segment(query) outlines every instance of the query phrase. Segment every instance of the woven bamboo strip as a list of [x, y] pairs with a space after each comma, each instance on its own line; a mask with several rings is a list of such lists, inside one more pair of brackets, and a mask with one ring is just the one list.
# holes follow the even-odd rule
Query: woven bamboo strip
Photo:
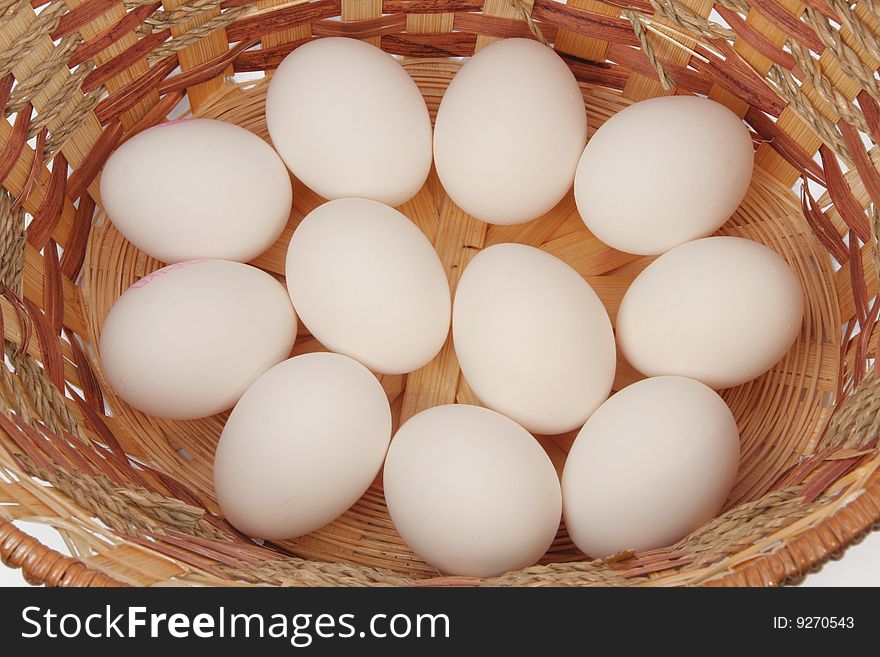
[[[25, 249], [25, 261], [23, 283], [24, 297], [42, 308], [46, 307], [44, 295], [45, 264], [41, 255], [31, 246], [27, 245]], [[86, 324], [82, 308], [80, 291], [67, 277], [61, 277], [64, 315], [63, 316], [63, 324], [82, 336], [86, 331]]]
[[[855, 305], [851, 283], [851, 264], [846, 262], [835, 275], [836, 288], [842, 315], [848, 317], [855, 313]], [[865, 281], [868, 297], [872, 298], [880, 292], [876, 271], [874, 267], [873, 254], [870, 245], [864, 245], [860, 251], [862, 264], [865, 274]]]
[[567, 194], [556, 206], [543, 216], [533, 221], [509, 226], [503, 225], [488, 225], [484, 246], [507, 242], [519, 243], [538, 247], [549, 240], [552, 236], [568, 218], [573, 217], [582, 225], [581, 221], [575, 206], [573, 194]]
[[[228, 51], [228, 45], [225, 29], [221, 28], [213, 31], [190, 46], [181, 50], [177, 55], [182, 71], [186, 71], [196, 67]], [[185, 34], [191, 30], [207, 23], [212, 19], [220, 16], [219, 3], [213, 8], [207, 11], [196, 13], [192, 18], [171, 27], [171, 33], [175, 37]], [[191, 108], [197, 109], [204, 100], [217, 91], [223, 82], [219, 77], [187, 88]], [[169, 12], [186, 5], [186, 0], [162, 0], [163, 5]], [[232, 76], [231, 66], [226, 70], [226, 75]]]
[[[41, 355], [38, 341], [23, 328], [17, 311], [6, 298], [0, 298], [0, 312], [2, 312], [2, 319], [5, 332], [5, 339], [16, 346], [27, 344], [26, 353], [37, 360]], [[63, 363], [65, 378], [74, 385], [79, 385], [79, 376], [69, 344], [62, 343]]]
[[[416, 198], [401, 208], [409, 217], [417, 217], [414, 221], [432, 241], [443, 265], [453, 294], [460, 274], [469, 261], [483, 245], [487, 226], [460, 211], [445, 195], [436, 180], [436, 174], [432, 172], [429, 181]], [[426, 366], [408, 375], [402, 402], [400, 422], [404, 422], [413, 415], [431, 406], [454, 402], [459, 380], [459, 368], [450, 337], [437, 356]], [[424, 65], [417, 61], [407, 65], [417, 82], [425, 76], [448, 81], [456, 69], [436, 70], [424, 70]]]
[[[624, 90], [624, 96], [631, 99], [638, 100], [671, 93], [671, 91], [665, 90], [661, 83], [655, 79], [636, 74], [630, 77]], [[690, 58], [690, 54], [684, 49], [680, 48], [666, 40], [658, 39], [654, 36], [646, 36], [647, 43], [654, 43], [653, 48], [655, 55], [673, 64], [685, 65]], [[712, 0], [685, 0], [682, 4], [691, 9], [699, 16], [707, 17], [712, 7]], [[666, 22], [663, 17], [655, 13], [653, 17], [662, 24]], [[683, 43], [689, 47], [693, 47], [693, 42], [685, 39]], [[676, 37], [674, 41], [679, 41], [681, 37]]]
[[[485, 0], [483, 3], [482, 14], [486, 16], [492, 16], [502, 18], [517, 19], [521, 19], [526, 15], [530, 15], [534, 0]], [[477, 35], [474, 51], [476, 52], [485, 47], [497, 41], [499, 38], [485, 35]]]
[[452, 31], [455, 14], [450, 12], [442, 12], [444, 13], [426, 14], [407, 14], [405, 28], [408, 33], [421, 34], [430, 34], [447, 33]]
[[[359, 21], [379, 17], [382, 13], [382, 0], [342, 0], [341, 17], [343, 21]], [[378, 47], [382, 44], [380, 37], [369, 37], [366, 41]]]
[[[260, 40], [261, 44], [264, 48], [270, 48], [307, 39], [312, 35], [311, 23], [299, 26], [293, 27], [263, 35]], [[261, 9], [267, 9], [282, 5], [287, 6], [291, 4], [288, 0], [259, 0], [256, 6]], [[299, 0], [299, 2], [306, 2], [309, 0]]]
[[440, 222], [440, 217], [436, 203], [435, 191], [439, 186], [439, 181], [433, 168], [428, 181], [416, 195], [397, 209], [409, 218], [423, 233], [432, 243], [436, 243]]
[[[34, 163], [36, 155], [33, 149], [28, 146], [23, 146], [18, 157], [15, 161], [6, 177], [2, 182], [4, 187], [15, 196], [21, 194], [26, 188], [33, 171], [36, 176], [36, 183], [21, 203], [22, 207], [32, 215], [36, 215], [47, 198], [51, 175], [47, 168]], [[69, 239], [75, 223], [75, 211], [69, 199], [63, 199], [59, 217], [51, 235], [58, 243], [65, 244]], [[7, 144], [11, 142], [14, 129], [5, 121], [0, 121], [0, 144]]]
[[[585, 59], [597, 61], [605, 61], [608, 50], [608, 42], [580, 34], [571, 30], [562, 29], [558, 33], [553, 47], [559, 52], [573, 55]], [[570, 0], [567, 4], [571, 6], [587, 10], [607, 16], [619, 16], [620, 9], [610, 4], [606, 4], [598, 0]]]
[[[106, 11], [92, 21], [81, 27], [80, 31], [85, 39], [89, 39], [109, 28], [125, 16], [123, 2], [113, 5]], [[109, 79], [104, 84], [111, 93], [136, 80], [148, 70], [146, 59], [142, 57], [134, 61], [131, 65]], [[120, 119], [123, 125], [127, 128], [135, 124], [160, 98], [155, 90], [149, 89], [141, 100], [121, 115]], [[94, 60], [97, 65], [105, 64], [118, 55], [123, 53], [137, 42], [135, 32], [131, 31], [114, 43], [95, 55]], [[89, 0], [65, 0], [67, 5], [73, 9], [85, 5]]]
[[[71, 166], [76, 167], [80, 165], [99, 137], [101, 128], [88, 106], [94, 104], [93, 94], [87, 99], [74, 82], [64, 60], [51, 57], [56, 48], [48, 35], [42, 34], [20, 57], [18, 63], [10, 69], [18, 81], [27, 80], [39, 70], [42, 83], [34, 89], [34, 93], [21, 97], [17, 105], [22, 105], [28, 99], [41, 115], [31, 124], [31, 133], [36, 134], [43, 126], [47, 127], [52, 135], [71, 132], [65, 141], [63, 151]], [[36, 29], [37, 16], [31, 11], [22, 11], [6, 24], [0, 35], [0, 50], [14, 51], [16, 44], [24, 35], [32, 33]], [[20, 95], [24, 88], [20, 82], [15, 95]], [[47, 62], [52, 62], [53, 68], [48, 67]]]
[[[780, 49], [788, 38], [787, 32], [772, 21], [768, 21], [764, 14], [751, 8], [744, 21], [748, 27], [754, 30], [774, 46]], [[742, 38], [737, 38], [734, 43], [734, 50], [740, 56], [755, 70], [760, 74], [764, 75], [773, 63], [746, 40]], [[744, 117], [748, 107], [746, 103], [716, 85], [710, 92], [710, 98], [725, 103], [732, 111]], [[778, 4], [783, 8], [791, 10], [794, 15], [798, 14], [804, 9], [799, 0], [781, 0]], [[773, 159], [773, 163], [762, 161], [762, 166], [770, 172], [777, 161]], [[774, 152], [771, 146], [765, 157], [773, 158]]]
[[[437, 242], [435, 246], [446, 271], [453, 296], [460, 276], [469, 262], [483, 246], [487, 225], [469, 216], [447, 199], [441, 208]], [[401, 419], [402, 423], [420, 411], [433, 406], [455, 402], [459, 379], [459, 367], [450, 336], [438, 355], [425, 367], [408, 375]]]

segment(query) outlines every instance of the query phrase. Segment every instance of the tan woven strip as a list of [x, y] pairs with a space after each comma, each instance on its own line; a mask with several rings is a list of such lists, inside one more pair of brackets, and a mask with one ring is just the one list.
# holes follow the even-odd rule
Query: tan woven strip
[[243, 565], [237, 568], [219, 564], [217, 568], [235, 580], [257, 583], [271, 583], [281, 586], [341, 586], [352, 587], [375, 586], [406, 586], [412, 584], [414, 580], [389, 571], [361, 566], [351, 566], [344, 563], [328, 563], [309, 561], [298, 558], [290, 558], [285, 560], [271, 561], [264, 562], [257, 566]]
[[663, 16], [671, 22], [684, 29], [707, 38], [723, 38], [731, 41], [735, 39], [737, 35], [734, 31], [710, 20], [697, 13], [685, 5], [673, 0], [648, 0], [657, 13]]
[[6, 22], [20, 10], [24, 8], [30, 4], [30, 0], [2, 0], [0, 3], [0, 30], [5, 26]]
[[700, 554], [695, 566], [715, 561], [722, 553], [719, 549], [719, 542], [723, 551], [727, 553], [734, 553], [744, 545], [751, 544], [757, 538], [771, 533], [784, 524], [779, 521], [797, 507], [804, 507], [805, 513], [813, 508], [802, 503], [800, 486], [770, 492], [752, 502], [742, 503], [709, 522], [682, 541], [676, 544], [676, 548], [696, 552]]
[[49, 469], [39, 466], [26, 455], [19, 455], [19, 459], [26, 467], [30, 475], [44, 479], [62, 491], [78, 505], [95, 516], [116, 531], [126, 533], [162, 533], [166, 527], [170, 527], [180, 532], [204, 538], [222, 538], [223, 534], [205, 520], [205, 511], [175, 499], [165, 497], [141, 488], [120, 487], [103, 475], [87, 475], [81, 472], [69, 472], [61, 468]]
[[60, 391], [51, 383], [44, 368], [31, 357], [18, 352], [10, 355], [10, 361], [14, 364], [16, 377], [13, 381], [22, 386], [23, 390], [28, 394], [33, 408], [36, 414], [47, 427], [54, 432], [60, 434], [65, 431], [81, 439], [85, 439], [84, 434], [76, 418], [69, 410]]
[[880, 2], [877, 0], [858, 0], [858, 4], [865, 6], [870, 11], [876, 15], [880, 15]]
[[[63, 38], [60, 44], [52, 50], [51, 56], [39, 64], [25, 80], [19, 82], [11, 94], [6, 110], [7, 115], [18, 112], [33, 100], [33, 96], [39, 93], [49, 81], [61, 71], [67, 68], [66, 62], [73, 51], [82, 40], [80, 34], [76, 33]], [[36, 129], [32, 134], [36, 134], [40, 129]]]
[[86, 96], [75, 108], [61, 127], [56, 129], [50, 136], [45, 149], [45, 162], [49, 162], [75, 133], [79, 128], [89, 117], [105, 95], [105, 90], [102, 86]]
[[808, 49], [794, 39], [790, 45], [791, 53], [803, 72], [806, 81], [814, 87], [821, 98], [832, 106], [839, 115], [856, 128], [864, 132], [869, 130], [864, 116], [855, 105], [844, 97], [822, 71], [822, 66], [819, 60], [813, 57]]
[[675, 87], [675, 83], [665, 70], [657, 57], [647, 33], [638, 14], [630, 10], [622, 11], [622, 15], [630, 21], [632, 25], [634, 33], [641, 45], [643, 51], [649, 62], [656, 72], [664, 90], [669, 91]]
[[[873, 70], [866, 65], [855, 51], [845, 43], [839, 30], [833, 28], [827, 18], [809, 6], [805, 10], [804, 19], [811, 25], [819, 38], [835, 55], [844, 73], [856, 80], [874, 99], [880, 101], [880, 85]], [[876, 61], [880, 61], [880, 48], [876, 39], [854, 14], [847, 4], [838, 0], [829, 0], [864, 51], [873, 57]]]
[[809, 101], [790, 71], [784, 69], [777, 64], [773, 64], [768, 72], [768, 81], [779, 96], [788, 102], [790, 107], [797, 115], [803, 121], [813, 129], [816, 133], [835, 153], [839, 157], [849, 165], [852, 165], [852, 159], [846, 146], [839, 132]]
[[880, 59], [880, 40], [856, 13], [856, 8], [859, 3], [865, 6], [876, 16], [880, 16], [878, 12], [879, 5], [873, 0], [853, 3], [840, 0], [831, 0], [830, 3], [837, 13], [842, 25], [850, 31], [857, 44], [876, 59]]
[[14, 202], [11, 197], [10, 193], [3, 189], [0, 193], [0, 286], [8, 287], [17, 295], [21, 295], [22, 289], [23, 263], [26, 240], [23, 210], [19, 208], [13, 209]]
[[531, 5], [527, 5], [519, 0], [508, 0], [511, 6], [522, 15], [523, 20], [527, 23], [529, 29], [536, 38], [539, 41], [545, 45], [549, 45], [549, 44], [540, 27], [533, 19], [531, 13]]
[[716, 0], [717, 4], [731, 10], [736, 11], [744, 15], [747, 15], [751, 9], [751, 7], [747, 0]]
[[[0, 398], [9, 409], [14, 411], [19, 418], [24, 422], [31, 425], [33, 424], [33, 413], [29, 402], [22, 394], [21, 386], [16, 384], [14, 376], [5, 365], [0, 368]], [[4, 346], [8, 354], [14, 354], [20, 349], [20, 345], [4, 340]]]
[[0, 77], [4, 76], [28, 56], [33, 48], [50, 33], [56, 29], [61, 17], [68, 10], [64, 2], [55, 2], [38, 15], [28, 32], [21, 38], [8, 50], [0, 54]]
[[[151, 65], [196, 43], [215, 31], [226, 27], [237, 20], [244, 18], [258, 11], [255, 5], [244, 5], [230, 9], [179, 36], [164, 43], [159, 47], [153, 50], [148, 56], [148, 60]], [[189, 15], [183, 20], [191, 20], [193, 16]]]
[[839, 407], [829, 423], [826, 444], [832, 447], [845, 447], [858, 449], [876, 439], [880, 428], [880, 380], [872, 369], [871, 374], [866, 378], [853, 394], [846, 398]]
[[224, 0], [197, 0], [191, 4], [180, 6], [170, 11], [160, 10], [153, 13], [136, 31], [140, 34], [147, 34], [166, 30], [188, 21], [199, 15], [220, 7]]
[[622, 574], [611, 568], [603, 561], [584, 561], [540, 566], [536, 566], [519, 571], [511, 572], [501, 576], [485, 580], [482, 585], [487, 587], [554, 586], [621, 586], [637, 584], [648, 581], [645, 577], [624, 578]]
[[[45, 109], [36, 116], [32, 122], [29, 132], [30, 136], [36, 135], [43, 127], [47, 127], [51, 121], [63, 112], [71, 98], [79, 92], [81, 82], [90, 71], [94, 69], [95, 65], [92, 59], [80, 65], [71, 75], [67, 76], [61, 86], [54, 95], [44, 102], [43, 106]], [[103, 90], [103, 86], [98, 89]]]
[[[90, 115], [94, 109], [106, 95], [106, 88], [101, 85], [80, 98], [61, 124], [51, 133], [44, 152], [44, 161], [49, 162]], [[58, 116], [67, 109], [72, 98], [76, 97], [79, 92], [81, 82], [95, 66], [92, 60], [80, 65], [72, 75], [66, 80], [59, 92], [45, 105], [48, 109], [35, 117], [31, 130], [47, 126]]]

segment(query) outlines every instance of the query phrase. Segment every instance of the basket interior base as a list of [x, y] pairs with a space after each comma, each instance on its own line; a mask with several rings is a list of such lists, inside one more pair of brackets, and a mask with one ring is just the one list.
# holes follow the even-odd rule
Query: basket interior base
[[[800, 279], [806, 297], [804, 330], [788, 355], [772, 370], [753, 382], [722, 392], [738, 421], [742, 442], [742, 458], [738, 479], [727, 505], [728, 509], [761, 498], [788, 468], [817, 449], [834, 397], [840, 362], [841, 306], [853, 302], [837, 295], [830, 258], [806, 226], [795, 193], [758, 168], [743, 204], [718, 234], [735, 235], [763, 242], [785, 256]], [[585, 276], [603, 300], [614, 322], [619, 302], [629, 283], [652, 259], [617, 252], [594, 238], [579, 219], [571, 193], [542, 218], [520, 226], [489, 226], [464, 214], [448, 199], [433, 172], [419, 195], [399, 208], [433, 240], [453, 285], [477, 246], [513, 241], [540, 247], [567, 262]], [[212, 457], [227, 414], [190, 422], [167, 421], [147, 416], [129, 407], [102, 385], [115, 416], [109, 420], [120, 443], [131, 456], [149, 463], [185, 482], [210, 512], [220, 512], [213, 497]], [[353, 508], [329, 525], [305, 537], [272, 545], [282, 561], [290, 554], [319, 561], [346, 562], [375, 566], [423, 578], [439, 574], [408, 550], [395, 531], [384, 503], [379, 479]], [[92, 228], [85, 270], [85, 313], [93, 345], [110, 306], [127, 287], [162, 264], [133, 248], [103, 216]], [[426, 368], [408, 376], [380, 377], [391, 401], [396, 425], [421, 409], [446, 402], [478, 403], [461, 376], [450, 343]], [[264, 111], [266, 80], [246, 85], [229, 84], [199, 109], [199, 116], [225, 120], [246, 128], [268, 140]], [[324, 201], [294, 179], [294, 202], [288, 226], [276, 244], [252, 263], [282, 279], [287, 242], [301, 218]], [[454, 61], [408, 60], [403, 64], [423, 92], [433, 118], [443, 92], [460, 64]], [[591, 133], [616, 112], [631, 103], [618, 92], [597, 86], [582, 85]], [[583, 560], [584, 556], [573, 547], [563, 526], [542, 563]], [[538, 438], [560, 469], [575, 434]], [[642, 377], [620, 359], [614, 389], [618, 390]], [[325, 349], [302, 329], [293, 354]]]

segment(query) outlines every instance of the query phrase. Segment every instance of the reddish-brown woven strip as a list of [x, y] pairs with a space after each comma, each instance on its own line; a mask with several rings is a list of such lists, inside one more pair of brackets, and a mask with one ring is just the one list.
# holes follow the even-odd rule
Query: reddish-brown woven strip
[[[632, 70], [643, 76], [659, 80], [657, 73], [645, 55], [640, 49], [618, 44], [612, 44], [608, 50], [607, 57], [611, 60], [616, 62], [626, 69]], [[679, 87], [700, 94], [706, 95], [712, 87], [712, 80], [704, 73], [680, 65], [664, 62], [663, 66], [666, 71]]]
[[383, 13], [429, 14], [440, 13], [471, 12], [477, 12], [481, 10], [483, 5], [483, 0], [384, 0], [382, 4]]
[[[497, 17], [483, 14], [467, 13], [457, 13], [454, 17], [454, 25], [455, 29], [476, 34], [504, 38], [518, 37], [523, 38], [536, 38], [528, 26], [521, 20]], [[547, 40], [551, 42], [555, 40], [557, 27], [538, 22], [539, 27]]]
[[552, 24], [558, 28], [571, 30], [589, 36], [616, 44], [639, 46], [639, 41], [635, 36], [629, 22], [624, 19], [610, 17], [585, 10], [580, 10], [549, 0], [536, 0], [532, 14], [534, 19]]
[[69, 198], [74, 199], [82, 197], [101, 169], [112, 151], [117, 147], [122, 134], [122, 129], [118, 120], [108, 124], [95, 144], [81, 164], [73, 171], [68, 179], [68, 186], [67, 191]]
[[60, 266], [56, 242], [50, 238], [43, 249], [44, 276], [43, 281], [43, 306], [47, 322], [51, 330], [53, 338], [61, 337], [64, 312], [64, 304]]
[[312, 34], [317, 37], [345, 37], [358, 39], [398, 33], [406, 29], [406, 15], [397, 13], [354, 22], [344, 22], [329, 20], [321, 20], [312, 23]]
[[870, 240], [870, 230], [867, 218], [861, 207], [855, 199], [851, 190], [843, 175], [838, 159], [824, 143], [819, 149], [828, 184], [828, 191], [836, 207], [847, 224], [864, 243]]
[[119, 2], [119, 0], [90, 0], [90, 1], [72, 9], [63, 15], [60, 19], [57, 27], [51, 35], [52, 40], [59, 39], [75, 31], [105, 13], [111, 8]]
[[28, 299], [23, 299], [24, 304], [30, 314], [37, 337], [42, 359], [42, 364], [50, 382], [63, 394], [65, 387], [63, 360], [60, 344], [56, 338], [44, 312]]
[[14, 125], [13, 131], [0, 154], [0, 182], [4, 181], [11, 171], [21, 155], [22, 150], [26, 144], [28, 131], [33, 110], [29, 102], [17, 115]]
[[159, 83], [157, 87], [159, 93], [163, 95], [170, 92], [178, 91], [215, 77], [223, 72], [227, 67], [240, 53], [258, 43], [258, 38], [242, 41], [219, 57], [180, 74], [168, 78]]
[[736, 33], [759, 52], [772, 61], [789, 70], [795, 68], [795, 61], [792, 56], [773, 44], [770, 40], [751, 26], [738, 14], [718, 4], [715, 9], [719, 14]]
[[476, 42], [476, 35], [459, 32], [451, 33], [429, 34], [420, 35], [414, 34], [386, 35], [381, 38], [381, 46], [383, 50], [392, 54], [413, 57], [458, 57], [469, 56], [474, 53]]
[[786, 32], [794, 37], [800, 42], [814, 52], [819, 53], [823, 51], [825, 46], [818, 38], [813, 30], [789, 11], [778, 4], [773, 0], [750, 0], [750, 4]]
[[880, 174], [865, 150], [860, 136], [852, 126], [844, 120], [840, 120], [837, 125], [853, 158], [857, 170], [873, 203], [880, 207]]
[[746, 119], [753, 128], [765, 139], [770, 143], [773, 148], [816, 182], [824, 185], [824, 173], [814, 159], [808, 155], [804, 149], [798, 144], [773, 121], [764, 113], [754, 108], [750, 108], [746, 115]]
[[246, 18], [235, 22], [226, 28], [227, 37], [230, 42], [251, 39], [269, 33], [291, 28], [321, 19], [339, 15], [340, 7], [338, 0], [319, 0], [317, 1], [296, 5], [251, 18]]
[[177, 66], [177, 57], [168, 57], [150, 68], [149, 72], [143, 76], [127, 84], [99, 103], [95, 109], [95, 114], [101, 124], [107, 124], [136, 105], [149, 94], [154, 91], [154, 86], [172, 72]]
[[100, 33], [91, 39], [82, 43], [74, 51], [68, 63], [71, 68], [92, 58], [99, 53], [132, 32], [161, 6], [160, 1], [154, 3], [143, 5], [128, 13], [115, 24]]
[[38, 250], [44, 247], [55, 228], [61, 216], [61, 212], [66, 198], [67, 174], [67, 161], [63, 154], [59, 152], [53, 159], [51, 176], [47, 193], [36, 213], [27, 233], [28, 242]]

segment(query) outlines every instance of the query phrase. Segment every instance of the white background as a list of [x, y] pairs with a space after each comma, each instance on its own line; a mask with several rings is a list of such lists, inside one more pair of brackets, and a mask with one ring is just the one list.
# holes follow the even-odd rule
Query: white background
[[[875, 532], [859, 544], [848, 549], [842, 560], [831, 562], [825, 565], [821, 572], [808, 576], [802, 586], [880, 586], [880, 532]], [[38, 538], [47, 545], [64, 553], [64, 546], [54, 531], [43, 526], [22, 523], [21, 526], [30, 534]], [[0, 587], [19, 586], [26, 585], [19, 571], [10, 569], [0, 565]]]

